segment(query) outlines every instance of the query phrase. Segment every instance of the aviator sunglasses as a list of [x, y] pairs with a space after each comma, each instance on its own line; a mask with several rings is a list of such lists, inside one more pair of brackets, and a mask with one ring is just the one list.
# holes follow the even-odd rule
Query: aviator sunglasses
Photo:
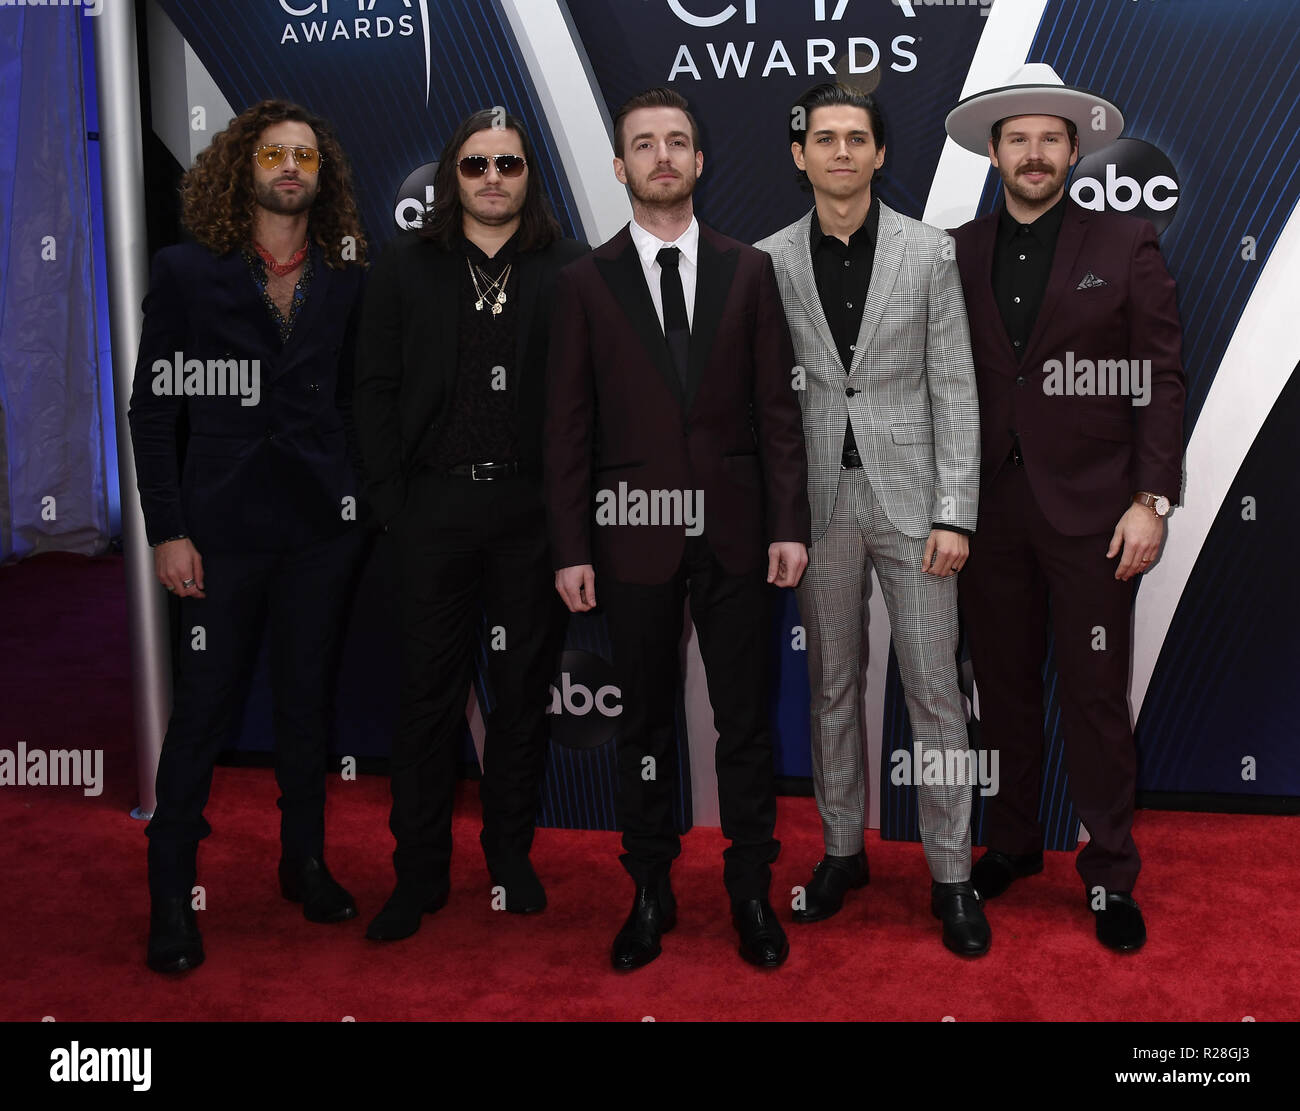
[[493, 162], [499, 175], [505, 178], [516, 178], [522, 174], [527, 164], [524, 156], [512, 154], [500, 154], [495, 156], [477, 155], [464, 156], [457, 164], [460, 173], [467, 179], [475, 179], [485, 176], [488, 170], [489, 160]]
[[255, 160], [262, 169], [269, 170], [279, 167], [284, 161], [288, 152], [292, 151], [297, 166], [306, 173], [317, 173], [324, 159], [319, 150], [305, 146], [291, 146], [283, 144], [269, 144], [258, 148], [254, 153]]

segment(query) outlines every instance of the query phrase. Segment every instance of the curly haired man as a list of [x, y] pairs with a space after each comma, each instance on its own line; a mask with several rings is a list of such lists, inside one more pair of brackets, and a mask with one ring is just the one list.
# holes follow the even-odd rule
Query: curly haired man
[[326, 123], [295, 104], [266, 100], [242, 112], [204, 151], [182, 181], [183, 221], [196, 242], [165, 248], [154, 258], [129, 414], [140, 497], [158, 580], [179, 599], [180, 630], [172, 712], [156, 777], [157, 806], [147, 831], [151, 916], [147, 964], [157, 972], [180, 972], [200, 965], [205, 956], [192, 905], [198, 842], [211, 831], [203, 816], [216, 757], [240, 721], [245, 681], [256, 660], [261, 630], [269, 614], [276, 775], [281, 794], [280, 890], [313, 922], [339, 922], [356, 916], [356, 904], [326, 869], [323, 857], [325, 782], [331, 681], [349, 584], [363, 541], [351, 420], [352, 358], [366, 253], [346, 158]]

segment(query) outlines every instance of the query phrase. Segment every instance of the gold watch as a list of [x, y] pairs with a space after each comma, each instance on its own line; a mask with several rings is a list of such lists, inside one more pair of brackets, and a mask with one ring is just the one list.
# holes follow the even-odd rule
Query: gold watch
[[1133, 495], [1133, 502], [1150, 508], [1161, 520], [1170, 513], [1171, 503], [1167, 497], [1144, 492], [1138, 492]]

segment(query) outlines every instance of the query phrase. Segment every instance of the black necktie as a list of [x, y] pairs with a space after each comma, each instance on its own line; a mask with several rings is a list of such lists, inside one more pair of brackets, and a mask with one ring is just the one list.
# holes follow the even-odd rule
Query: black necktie
[[677, 247], [664, 247], [658, 252], [657, 259], [661, 268], [661, 291], [665, 337], [680, 380], [684, 385], [687, 377], [690, 331], [679, 267], [680, 251]]

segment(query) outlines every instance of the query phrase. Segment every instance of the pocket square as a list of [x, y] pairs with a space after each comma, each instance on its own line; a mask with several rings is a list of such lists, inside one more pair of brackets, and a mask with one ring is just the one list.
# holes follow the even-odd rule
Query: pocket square
[[1075, 290], [1084, 290], [1103, 287], [1109, 284], [1089, 271], [1080, 282]]

